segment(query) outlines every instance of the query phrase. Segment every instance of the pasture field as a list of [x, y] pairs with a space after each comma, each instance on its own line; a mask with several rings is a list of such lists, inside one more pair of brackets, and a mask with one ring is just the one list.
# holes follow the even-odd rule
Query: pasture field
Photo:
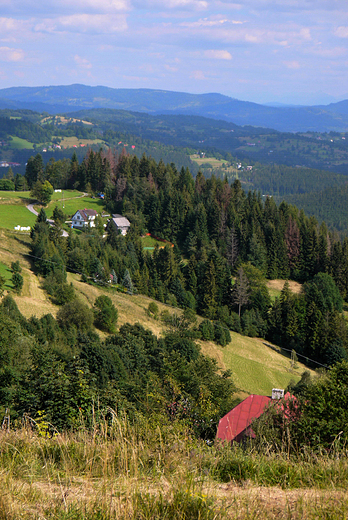
[[227, 165], [229, 163], [225, 160], [221, 159], [222, 160], [212, 157], [205, 157], [201, 158], [198, 154], [194, 154], [190, 156], [190, 159], [195, 162], [200, 166], [206, 164], [211, 164], [213, 168], [219, 168], [223, 166], [223, 165]]
[[175, 423], [156, 422], [150, 419], [135, 425], [114, 413], [111, 426], [106, 420], [96, 422], [90, 432], [85, 429], [83, 416], [75, 431], [58, 433], [50, 438], [26, 428], [0, 431], [0, 518], [4, 520], [249, 520], [343, 520], [348, 518], [347, 459], [344, 455], [337, 457], [328, 453], [303, 454], [294, 458], [288, 457], [285, 450], [278, 453], [262, 453], [239, 446], [208, 445], [205, 441], [193, 438], [189, 432]]
[[60, 144], [62, 147], [69, 148], [76, 146], [76, 147], [80, 147], [80, 145], [84, 145], [86, 147], [89, 145], [95, 145], [100, 144], [101, 146], [105, 142], [101, 139], [79, 139], [74, 136], [70, 136], [72, 137], [66, 137], [62, 138]]
[[[80, 192], [75, 192], [75, 194], [78, 193], [75, 197], [68, 197], [63, 200], [61, 192], [53, 194], [60, 196], [53, 199], [45, 209], [46, 214], [48, 218], [52, 218], [53, 212], [55, 207], [58, 206], [69, 218], [76, 213], [77, 210], [82, 209], [92, 209], [96, 210], [100, 214], [104, 209], [104, 204], [103, 200], [89, 197], [84, 197]], [[36, 211], [40, 211], [40, 206], [35, 206]]]
[[[267, 283], [267, 287], [270, 295], [273, 301], [275, 297], [279, 297], [282, 290], [286, 281], [287, 280], [283, 280], [280, 279], [276, 280], [268, 280]], [[300, 283], [293, 281], [288, 281], [291, 292], [295, 294], [299, 294], [301, 290], [302, 286]]]
[[17, 203], [23, 203], [28, 204], [30, 201], [30, 191], [0, 191], [0, 204]]
[[26, 206], [19, 203], [20, 204], [0, 204], [0, 228], [5, 228], [13, 231], [15, 226], [19, 225], [22, 227], [33, 226], [36, 220], [36, 216], [29, 211]]
[[143, 236], [145, 237], [141, 237], [142, 245], [143, 243], [143, 248], [150, 251], [154, 249], [157, 244], [160, 248], [164, 248], [167, 244], [170, 245], [172, 244], [169, 242], [165, 242], [158, 240], [155, 238], [151, 236]]
[[12, 139], [11, 141], [8, 141], [10, 148], [15, 149], [33, 149], [33, 143], [32, 143], [24, 139], [22, 139], [16, 136], [12, 136], [11, 135]]
[[285, 388], [292, 381], [298, 382], [303, 371], [307, 369], [303, 364], [297, 362], [297, 368], [291, 369], [290, 357], [288, 353], [260, 338], [250, 338], [231, 331], [232, 341], [225, 347], [221, 347], [211, 342], [200, 342], [201, 346], [202, 352], [210, 357], [217, 359], [218, 363], [222, 368], [231, 370], [233, 380], [238, 389], [247, 394], [251, 394], [270, 395], [272, 388]]

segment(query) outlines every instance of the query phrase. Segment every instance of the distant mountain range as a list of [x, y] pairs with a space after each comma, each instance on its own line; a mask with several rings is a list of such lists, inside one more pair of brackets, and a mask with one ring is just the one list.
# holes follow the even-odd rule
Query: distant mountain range
[[78, 110], [90, 108], [106, 108], [119, 109], [149, 113], [155, 115], [165, 114], [180, 115], [195, 115], [232, 122], [238, 125], [249, 125], [270, 128], [285, 132], [295, 132], [310, 131], [327, 132], [334, 131], [343, 132], [348, 131], [348, 100], [321, 106], [269, 106], [239, 100], [215, 93], [203, 94], [195, 94], [147, 89], [121, 89], [98, 86], [93, 87], [79, 84], [65, 86], [31, 87], [13, 87], [0, 90], [0, 109], [11, 108], [23, 108], [52, 114], [72, 112]]

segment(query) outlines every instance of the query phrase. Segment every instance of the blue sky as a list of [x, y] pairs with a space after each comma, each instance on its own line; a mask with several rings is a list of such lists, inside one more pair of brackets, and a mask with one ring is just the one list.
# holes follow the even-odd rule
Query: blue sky
[[276, 102], [307, 104], [326, 103], [348, 98], [348, 0], [247, 0], [241, 3], [222, 0], [73, 0], [0, 0], [0, 87], [51, 85], [78, 83], [124, 88], [148, 88], [198, 93], [219, 92], [236, 98], [263, 103]]

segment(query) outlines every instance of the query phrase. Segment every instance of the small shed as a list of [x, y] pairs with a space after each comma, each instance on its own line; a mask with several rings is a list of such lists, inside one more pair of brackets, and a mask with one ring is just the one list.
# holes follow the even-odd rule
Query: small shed
[[248, 436], [254, 438], [255, 436], [251, 426], [253, 420], [261, 416], [272, 399], [268, 396], [256, 395], [252, 394], [234, 408], [221, 419], [220, 419], [217, 432], [217, 439], [231, 443], [234, 442], [240, 442], [244, 436]]
[[130, 224], [129, 220], [125, 217], [119, 214], [113, 214], [111, 219], [109, 221], [109, 225], [111, 225], [115, 226], [117, 230], [121, 232], [122, 235], [126, 235], [130, 226]]

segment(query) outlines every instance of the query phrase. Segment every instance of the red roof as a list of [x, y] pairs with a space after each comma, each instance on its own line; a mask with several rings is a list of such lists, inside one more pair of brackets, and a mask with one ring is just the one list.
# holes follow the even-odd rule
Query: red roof
[[230, 442], [235, 441], [239, 442], [245, 433], [249, 433], [249, 435], [254, 436], [254, 435], [250, 427], [253, 420], [261, 416], [271, 399], [270, 397], [258, 395], [251, 395], [243, 401], [222, 418], [219, 422], [217, 433], [217, 438], [224, 441]]

